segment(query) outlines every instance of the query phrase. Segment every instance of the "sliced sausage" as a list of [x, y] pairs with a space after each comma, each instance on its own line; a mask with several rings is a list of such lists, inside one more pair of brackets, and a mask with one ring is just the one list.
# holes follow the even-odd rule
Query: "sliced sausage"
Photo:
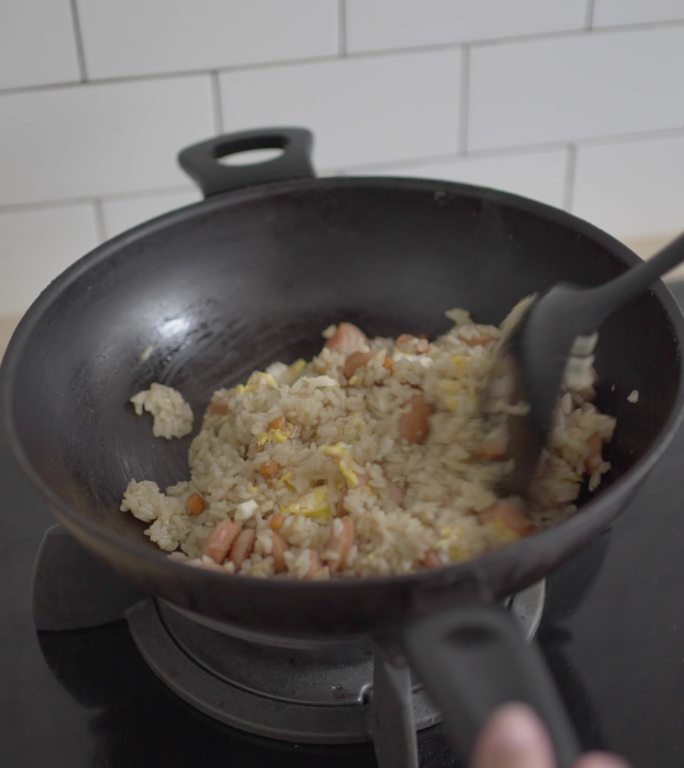
[[218, 524], [210, 533], [204, 545], [203, 554], [207, 555], [219, 565], [225, 560], [241, 530], [241, 526], [238, 525], [231, 520], [227, 519]]

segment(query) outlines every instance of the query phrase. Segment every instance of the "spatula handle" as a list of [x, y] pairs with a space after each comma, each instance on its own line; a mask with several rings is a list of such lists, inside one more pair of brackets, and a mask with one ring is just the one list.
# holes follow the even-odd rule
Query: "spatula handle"
[[630, 269], [615, 279], [601, 286], [586, 291], [586, 302], [588, 310], [592, 317], [591, 324], [596, 327], [610, 314], [627, 301], [643, 292], [658, 278], [684, 261], [684, 232], [650, 259]]
[[459, 757], [466, 759], [471, 753], [479, 732], [496, 706], [509, 702], [523, 702], [533, 707], [547, 726], [555, 752], [557, 768], [571, 768], [580, 753], [579, 743], [551, 676], [534, 644], [528, 644], [513, 618], [502, 607], [484, 605], [456, 606], [411, 622], [405, 628], [401, 641], [410, 664], [424, 684], [429, 695], [442, 712], [447, 733]]

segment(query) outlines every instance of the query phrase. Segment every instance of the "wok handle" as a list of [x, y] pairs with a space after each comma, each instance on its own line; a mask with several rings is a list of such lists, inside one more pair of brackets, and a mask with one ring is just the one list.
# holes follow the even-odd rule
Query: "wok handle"
[[413, 621], [405, 627], [400, 640], [409, 662], [444, 717], [446, 731], [459, 757], [466, 758], [471, 754], [478, 734], [494, 708], [506, 702], [523, 702], [534, 708], [548, 728], [555, 750], [558, 768], [570, 768], [579, 755], [578, 741], [556, 688], [536, 646], [528, 643], [508, 611], [498, 606], [475, 605], [450, 608]]
[[[178, 154], [178, 161], [181, 167], [199, 186], [205, 198], [237, 189], [274, 181], [315, 176], [311, 162], [312, 134], [307, 129], [292, 127], [280, 128], [257, 129], [222, 135], [187, 147]], [[220, 158], [233, 154], [256, 149], [282, 149], [282, 154], [272, 160], [248, 165], [226, 165], [219, 162]]]

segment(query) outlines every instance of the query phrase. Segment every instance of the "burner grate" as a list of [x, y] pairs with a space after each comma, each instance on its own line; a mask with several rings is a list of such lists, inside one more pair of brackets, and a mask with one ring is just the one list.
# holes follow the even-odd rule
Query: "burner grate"
[[[372, 711], [374, 665], [380, 661], [385, 670], [402, 669], [401, 661], [393, 663], [376, 647], [356, 645], [316, 652], [314, 658], [299, 650], [290, 652], [240, 640], [197, 623], [169, 604], [150, 599], [130, 608], [127, 618], [132, 635], [141, 653], [158, 676], [183, 699], [205, 713], [224, 723], [259, 735], [288, 741], [318, 743], [350, 743], [371, 740], [374, 730]], [[528, 639], [532, 639], [540, 621], [544, 600], [543, 581], [509, 599], [509, 609], [520, 622]], [[440, 722], [440, 716], [418, 683], [410, 681], [405, 686], [412, 701], [414, 727], [419, 730]]]
[[[216, 720], [246, 732], [272, 739], [298, 743], [343, 744], [373, 741], [380, 768], [414, 768], [418, 765], [416, 732], [440, 722], [440, 714], [410, 672], [401, 653], [369, 642], [307, 641], [249, 633], [215, 625], [156, 598], [143, 598], [58, 526], [46, 532], [34, 570], [34, 621], [39, 630], [58, 630], [92, 626], [125, 617], [139, 651], [156, 675], [183, 700]], [[537, 631], [544, 606], [545, 583], [541, 582], [507, 600], [507, 605], [529, 641]]]

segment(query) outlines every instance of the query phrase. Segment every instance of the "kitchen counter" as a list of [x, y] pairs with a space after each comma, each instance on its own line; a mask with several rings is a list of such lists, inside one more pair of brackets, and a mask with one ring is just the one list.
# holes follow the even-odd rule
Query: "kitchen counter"
[[9, 342], [11, 336], [19, 321], [20, 317], [19, 315], [12, 315], [10, 316], [6, 316], [0, 317], [0, 360]]

